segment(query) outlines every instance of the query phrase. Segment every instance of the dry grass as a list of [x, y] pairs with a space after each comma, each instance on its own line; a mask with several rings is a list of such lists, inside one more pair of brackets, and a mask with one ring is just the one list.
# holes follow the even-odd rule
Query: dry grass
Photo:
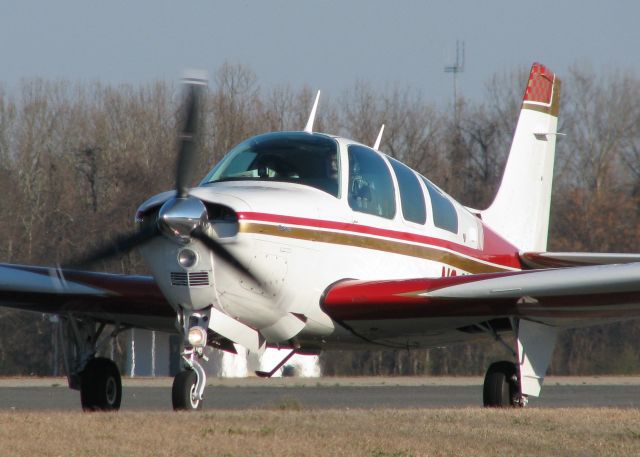
[[640, 411], [612, 409], [534, 409], [522, 410], [436, 409], [317, 410], [300, 408], [295, 402], [284, 402], [273, 410], [227, 411], [193, 413], [124, 412], [109, 414], [91, 414], [59, 412], [0, 412], [0, 456], [177, 456], [354, 456], [387, 457], [472, 455], [477, 456], [635, 456], [640, 455]]

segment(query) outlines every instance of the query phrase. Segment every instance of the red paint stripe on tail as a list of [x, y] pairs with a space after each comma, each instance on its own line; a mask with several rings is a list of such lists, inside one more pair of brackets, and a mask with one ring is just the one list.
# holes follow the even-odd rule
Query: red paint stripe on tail
[[524, 95], [524, 101], [538, 102], [543, 103], [550, 104], [551, 100], [554, 74], [543, 65], [538, 63], [534, 63], [531, 69], [529, 80]]

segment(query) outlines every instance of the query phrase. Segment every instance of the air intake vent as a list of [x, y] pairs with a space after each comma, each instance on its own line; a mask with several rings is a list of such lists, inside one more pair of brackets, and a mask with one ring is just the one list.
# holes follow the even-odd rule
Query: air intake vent
[[199, 287], [210, 286], [209, 277], [209, 271], [199, 271], [197, 272], [171, 272], [171, 282], [173, 286], [180, 286]]
[[171, 282], [173, 286], [188, 286], [188, 274], [185, 272], [172, 272], [171, 275]]
[[209, 275], [207, 271], [202, 271], [200, 272], [195, 272], [189, 273], [189, 286], [209, 286]]

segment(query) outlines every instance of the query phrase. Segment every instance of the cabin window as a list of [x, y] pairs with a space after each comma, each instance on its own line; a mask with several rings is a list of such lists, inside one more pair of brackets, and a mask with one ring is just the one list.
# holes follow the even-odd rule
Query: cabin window
[[356, 211], [392, 219], [395, 214], [395, 194], [390, 171], [383, 158], [376, 152], [366, 147], [358, 145], [350, 145], [348, 149], [349, 163], [349, 181], [348, 199], [350, 207]]
[[227, 181], [253, 180], [289, 182], [306, 185], [319, 189], [336, 197], [340, 196], [339, 185], [340, 165], [337, 142], [328, 136], [298, 132], [284, 132], [260, 135], [241, 143], [230, 151], [223, 159], [202, 181], [202, 185], [216, 182]]
[[458, 230], [458, 218], [456, 210], [449, 198], [438, 188], [424, 177], [421, 178], [427, 188], [431, 200], [434, 226], [457, 234]]
[[421, 224], [426, 223], [426, 211], [424, 195], [416, 174], [409, 167], [394, 159], [389, 160], [396, 176], [398, 183], [401, 201], [402, 213], [405, 220]]

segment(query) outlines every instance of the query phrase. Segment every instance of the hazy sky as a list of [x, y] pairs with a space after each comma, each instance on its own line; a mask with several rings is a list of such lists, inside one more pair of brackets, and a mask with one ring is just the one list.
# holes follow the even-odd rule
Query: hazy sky
[[429, 98], [444, 103], [451, 99], [452, 77], [442, 69], [453, 62], [456, 38], [466, 41], [466, 66], [458, 81], [461, 94], [478, 100], [490, 75], [530, 65], [534, 61], [541, 61], [562, 75], [572, 63], [589, 63], [597, 72], [611, 67], [640, 71], [640, 1], [546, 1], [464, 1], [296, 0], [251, 1], [187, 0], [97, 0], [18, 1], [0, 0], [0, 54], [3, 59], [0, 69], [0, 81], [12, 88], [22, 78], [38, 77], [137, 83], [159, 79], [178, 80], [184, 67], [197, 67], [213, 72], [225, 61], [245, 64], [255, 72], [262, 87], [288, 83], [297, 88], [305, 83], [323, 90], [334, 99], [358, 80], [367, 80], [377, 88], [398, 83], [418, 88]]

